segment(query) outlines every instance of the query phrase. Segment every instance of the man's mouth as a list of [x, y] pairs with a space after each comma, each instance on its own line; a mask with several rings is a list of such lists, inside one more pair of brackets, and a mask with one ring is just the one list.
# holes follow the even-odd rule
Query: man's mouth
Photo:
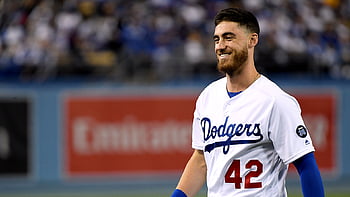
[[228, 58], [231, 53], [221, 53], [223, 54], [219, 54], [218, 56], [221, 60], [222, 59]]

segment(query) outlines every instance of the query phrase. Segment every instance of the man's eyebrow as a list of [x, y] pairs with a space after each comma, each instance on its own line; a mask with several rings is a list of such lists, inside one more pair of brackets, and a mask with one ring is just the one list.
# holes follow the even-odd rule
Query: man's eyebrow
[[[222, 34], [222, 37], [231, 36], [236, 37], [236, 34], [232, 32], [226, 32]], [[218, 36], [220, 35], [214, 35], [213, 38], [214, 40], [220, 37]]]
[[237, 37], [236, 36], [236, 34], [232, 32], [226, 32], [222, 34], [222, 37], [229, 36]]

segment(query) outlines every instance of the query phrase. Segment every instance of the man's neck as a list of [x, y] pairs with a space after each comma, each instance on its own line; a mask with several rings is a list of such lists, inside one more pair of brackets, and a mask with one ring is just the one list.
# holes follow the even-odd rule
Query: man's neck
[[230, 76], [226, 74], [227, 82], [227, 90], [230, 92], [236, 92], [243, 91], [246, 89], [260, 77], [260, 75], [256, 70], [254, 66], [254, 69], [251, 69], [246, 72], [241, 72], [241, 73], [236, 75]]

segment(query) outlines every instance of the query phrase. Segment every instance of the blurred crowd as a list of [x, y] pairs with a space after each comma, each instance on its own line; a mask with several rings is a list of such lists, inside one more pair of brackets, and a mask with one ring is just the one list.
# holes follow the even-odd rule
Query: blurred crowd
[[214, 28], [213, 19], [218, 10], [232, 6], [243, 7], [253, 12], [258, 18], [261, 28], [260, 38], [255, 57], [258, 69], [265, 74], [292, 74], [310, 77], [327, 77], [337, 79], [350, 79], [350, 0], [244, 0], [238, 1], [210, 0], [47, 0], [3, 0], [0, 28], [0, 79], [37, 80], [53, 80], [71, 78], [103, 79], [117, 81], [151, 81], [184, 80], [218, 76], [212, 38]]

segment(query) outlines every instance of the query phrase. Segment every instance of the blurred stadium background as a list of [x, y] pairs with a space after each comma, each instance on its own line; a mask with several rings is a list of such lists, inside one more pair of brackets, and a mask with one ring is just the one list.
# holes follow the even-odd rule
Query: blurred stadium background
[[[191, 152], [191, 123], [195, 100], [202, 88], [220, 76], [217, 71], [212, 39], [214, 14], [223, 7], [237, 6], [247, 8], [257, 15], [262, 30], [255, 58], [259, 71], [279, 84], [299, 100], [306, 123], [314, 140], [316, 152], [327, 194], [331, 196], [337, 193], [350, 197], [350, 158], [349, 154], [350, 124], [350, 0], [245, 0], [239, 1], [211, 0], [33, 0], [1, 0], [0, 41], [0, 196], [146, 196], [168, 196], [172, 191]], [[291, 169], [287, 182], [290, 193], [301, 196], [298, 178], [295, 170]]]

